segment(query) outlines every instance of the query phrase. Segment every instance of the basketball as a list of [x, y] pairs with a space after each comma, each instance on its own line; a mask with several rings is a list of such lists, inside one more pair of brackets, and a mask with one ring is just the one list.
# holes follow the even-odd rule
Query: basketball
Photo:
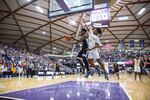
[[65, 38], [66, 41], [70, 41], [72, 38], [72, 36], [70, 35], [66, 35]]

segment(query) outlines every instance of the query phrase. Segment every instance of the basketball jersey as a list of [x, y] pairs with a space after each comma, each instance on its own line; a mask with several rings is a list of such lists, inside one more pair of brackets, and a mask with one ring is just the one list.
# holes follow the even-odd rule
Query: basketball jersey
[[0, 65], [0, 74], [2, 71], [2, 65]]
[[118, 64], [114, 64], [114, 68], [115, 72], [119, 72]]
[[140, 59], [136, 60], [138, 59], [134, 59], [134, 67], [140, 67]]
[[5, 69], [4, 70], [4, 65], [1, 65], [1, 71], [2, 73]]
[[106, 62], [104, 64], [106, 72], [109, 73], [109, 64], [110, 63]]
[[95, 47], [96, 43], [98, 43], [101, 47], [102, 45], [99, 38], [99, 37], [93, 34], [92, 30], [90, 30], [88, 40], [88, 48], [91, 49], [94, 47]]
[[86, 50], [88, 47], [87, 38], [84, 38], [82, 42], [82, 49], [80, 50], [85, 51], [86, 51]]

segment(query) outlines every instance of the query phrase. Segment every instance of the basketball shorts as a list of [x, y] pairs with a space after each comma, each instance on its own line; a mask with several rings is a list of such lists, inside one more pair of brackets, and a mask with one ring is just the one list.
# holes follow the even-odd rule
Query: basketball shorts
[[90, 50], [92, 51], [88, 51], [88, 58], [91, 59], [100, 59], [99, 52], [96, 50]]
[[142, 73], [141, 72], [141, 68], [139, 67], [134, 67], [134, 72]]

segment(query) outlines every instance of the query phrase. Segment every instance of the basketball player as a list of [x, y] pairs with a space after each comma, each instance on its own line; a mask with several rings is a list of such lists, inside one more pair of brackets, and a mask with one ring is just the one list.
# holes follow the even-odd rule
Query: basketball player
[[19, 67], [19, 64], [16, 64], [17, 71], [19, 75], [19, 79], [21, 74], [22, 77], [23, 75], [23, 69], [20, 65]]
[[134, 66], [135, 79], [136, 80], [137, 73], [139, 76], [140, 82], [141, 80], [141, 70], [140, 63], [141, 65], [141, 60], [138, 55], [137, 55], [133, 62]]
[[[95, 69], [95, 65], [94, 60], [96, 60], [99, 64], [103, 70], [105, 75], [105, 79], [109, 80], [108, 76], [103, 63], [101, 62], [98, 50], [98, 47], [99, 49], [102, 45], [100, 41], [99, 36], [101, 33], [101, 29], [97, 28], [92, 31], [91, 29], [90, 32], [88, 34], [88, 61], [92, 68], [93, 66]], [[88, 77], [90, 73], [94, 73], [94, 70], [96, 69], [92, 70], [88, 73], [86, 77]]]
[[[60, 66], [61, 66], [60, 62], [56, 61], [54, 63], [55, 70], [54, 73], [52, 77], [53, 80], [54, 78], [54, 76], [58, 73], [61, 75], [60, 70]], [[61, 77], [62, 77], [63, 76], [61, 76]]]
[[113, 65], [114, 69], [114, 75], [115, 73], [118, 78], [119, 80], [119, 68], [117, 63], [116, 61]]
[[[89, 67], [86, 55], [87, 55], [88, 44], [87, 41], [88, 39], [87, 34], [87, 30], [84, 28], [82, 28], [79, 35], [80, 35], [81, 38], [80, 39], [78, 42], [82, 42], [82, 47], [77, 56], [77, 61], [79, 62], [83, 69], [84, 69], [86, 68], [88, 73], [89, 69]], [[84, 74], [84, 70], [83, 71]]]

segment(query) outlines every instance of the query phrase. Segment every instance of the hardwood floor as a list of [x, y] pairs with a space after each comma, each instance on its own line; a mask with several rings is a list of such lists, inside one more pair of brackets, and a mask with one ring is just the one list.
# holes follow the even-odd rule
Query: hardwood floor
[[122, 87], [127, 94], [130, 99], [133, 100], [150, 100], [150, 77], [146, 76], [142, 76], [142, 81], [137, 80], [136, 82], [134, 79], [133, 74], [122, 73], [121, 75], [120, 73], [120, 77], [119, 81], [115, 75], [111, 75], [109, 76], [110, 80], [105, 80], [103, 75], [100, 77], [96, 75], [92, 76], [88, 78], [84, 78], [84, 76], [82, 75], [64, 75], [63, 77], [57, 76], [53, 79], [50, 77], [43, 77], [25, 78], [0, 78], [0, 94], [5, 93], [21, 90], [27, 89], [35, 87], [45, 86], [50, 84], [54, 84], [69, 81], [84, 81], [101, 82], [119, 82]]

